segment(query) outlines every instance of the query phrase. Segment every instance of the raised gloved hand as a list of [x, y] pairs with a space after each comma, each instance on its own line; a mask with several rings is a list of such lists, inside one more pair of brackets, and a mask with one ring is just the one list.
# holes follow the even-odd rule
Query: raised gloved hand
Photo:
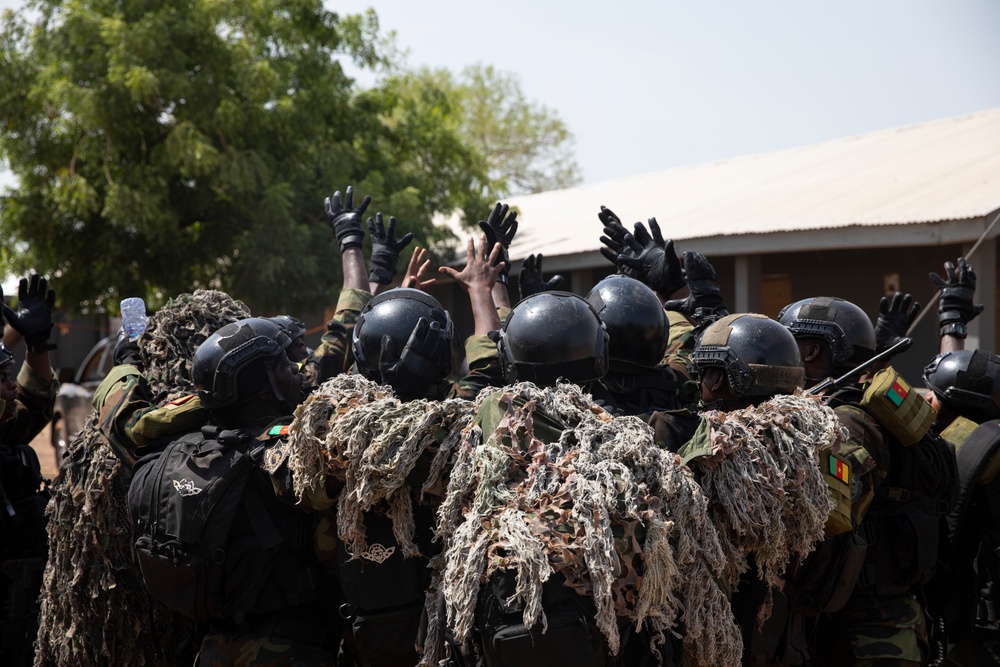
[[890, 348], [906, 337], [910, 327], [915, 320], [921, 308], [921, 304], [913, 301], [912, 295], [895, 292], [891, 299], [883, 296], [880, 301], [879, 312], [875, 327], [875, 333], [876, 353], [880, 353]]
[[332, 198], [325, 198], [325, 208], [327, 216], [342, 253], [349, 248], [362, 246], [363, 238], [362, 220], [364, 212], [371, 201], [371, 197], [367, 195], [357, 208], [353, 208], [353, 186], [348, 186], [342, 203], [340, 191], [336, 191]]
[[984, 310], [983, 304], [973, 304], [976, 284], [976, 275], [971, 266], [967, 264], [964, 258], [959, 258], [956, 265], [949, 262], [945, 262], [946, 279], [942, 279], [937, 273], [930, 273], [930, 279], [939, 289], [941, 293], [938, 305], [939, 336], [949, 335], [963, 340], [967, 336], [966, 325]]
[[55, 301], [55, 292], [48, 288], [47, 279], [37, 274], [32, 274], [30, 280], [22, 278], [19, 283], [17, 306], [16, 310], [4, 306], [6, 320], [24, 339], [28, 350], [34, 354], [56, 349], [57, 346], [48, 342], [53, 328], [52, 311]]
[[397, 241], [395, 237], [395, 231], [396, 219], [390, 215], [388, 228], [384, 227], [382, 213], [378, 212], [374, 220], [369, 217], [367, 223], [372, 242], [371, 267], [368, 281], [384, 285], [390, 284], [398, 269], [398, 264], [401, 252], [413, 240], [413, 233], [408, 233]]
[[617, 262], [620, 267], [626, 267], [632, 270], [636, 279], [640, 280], [665, 297], [686, 285], [680, 261], [674, 249], [672, 240], [665, 242], [655, 218], [649, 218], [650, 233], [641, 222], [635, 223], [633, 234], [626, 234], [624, 240], [634, 255], [619, 254]]
[[556, 290], [565, 279], [560, 275], [555, 275], [547, 281], [543, 281], [542, 268], [543, 256], [540, 252], [537, 256], [533, 254], [528, 256], [522, 263], [521, 269], [518, 277], [520, 293], [522, 299], [533, 294], [545, 291]]
[[683, 299], [668, 300], [664, 304], [665, 309], [679, 312], [700, 325], [713, 322], [729, 314], [728, 308], [721, 296], [716, 270], [703, 254], [689, 251], [684, 253], [683, 257], [686, 280], [690, 290], [690, 295]]
[[450, 366], [451, 347], [446, 335], [438, 322], [420, 318], [401, 353], [397, 357], [394, 343], [389, 335], [383, 337], [379, 364], [383, 383], [390, 385], [401, 398], [410, 399], [424, 396], [432, 384], [440, 379], [441, 369]]
[[605, 206], [601, 206], [598, 217], [604, 226], [604, 236], [600, 236], [600, 240], [606, 247], [600, 249], [601, 254], [613, 264], [619, 268], [619, 272], [630, 277], [635, 277], [633, 270], [627, 267], [622, 267], [617, 259], [621, 256], [632, 257], [636, 256], [624, 240], [628, 232], [617, 215]]
[[499, 266], [499, 262], [505, 263], [502, 269], [500, 282], [506, 283], [506, 277], [510, 269], [509, 248], [518, 228], [517, 211], [509, 211], [509, 206], [498, 202], [488, 217], [487, 221], [479, 221], [479, 225], [486, 234], [487, 238], [487, 252], [491, 251], [492, 247], [497, 243], [501, 244], [502, 250], [495, 265]]
[[127, 334], [124, 327], [120, 327], [117, 334], [116, 343], [113, 352], [113, 360], [115, 365], [129, 364], [137, 367], [141, 370], [144, 366], [138, 344], [138, 337], [134, 339]]

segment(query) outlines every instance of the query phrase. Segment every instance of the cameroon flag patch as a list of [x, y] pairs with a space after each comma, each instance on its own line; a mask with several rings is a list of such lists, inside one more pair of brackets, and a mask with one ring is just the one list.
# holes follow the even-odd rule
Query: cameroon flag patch
[[833, 476], [842, 481], [849, 484], [849, 475], [850, 477], [849, 465], [833, 456], [829, 456], [829, 473]]
[[889, 399], [898, 407], [900, 406], [908, 394], [908, 388], [904, 383], [899, 380], [896, 380], [886, 394]]
[[273, 436], [282, 436], [287, 435], [290, 431], [290, 425], [275, 425], [268, 431], [268, 435]]

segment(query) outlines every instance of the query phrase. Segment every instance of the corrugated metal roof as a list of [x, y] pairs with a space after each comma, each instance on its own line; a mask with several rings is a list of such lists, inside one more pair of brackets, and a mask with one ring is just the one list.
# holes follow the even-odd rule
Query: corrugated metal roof
[[596, 215], [601, 205], [609, 206], [630, 228], [633, 221], [656, 217], [666, 238], [685, 239], [863, 226], [898, 225], [978, 218], [1000, 208], [1000, 108], [982, 112], [768, 153], [651, 173], [586, 186], [507, 199], [518, 211], [522, 223], [511, 250], [512, 259], [540, 251], [551, 257], [599, 250], [600, 224]]

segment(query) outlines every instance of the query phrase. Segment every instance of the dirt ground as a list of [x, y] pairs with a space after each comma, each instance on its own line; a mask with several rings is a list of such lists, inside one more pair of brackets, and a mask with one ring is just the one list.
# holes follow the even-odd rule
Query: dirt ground
[[58, 472], [55, 460], [54, 451], [50, 439], [50, 427], [48, 425], [30, 444], [37, 454], [41, 465], [41, 470], [43, 477], [54, 480]]

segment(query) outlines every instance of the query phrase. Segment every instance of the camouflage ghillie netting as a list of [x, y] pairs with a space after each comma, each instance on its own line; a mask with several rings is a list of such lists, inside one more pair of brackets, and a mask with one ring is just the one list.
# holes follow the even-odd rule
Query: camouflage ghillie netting
[[472, 403], [459, 399], [440, 401], [416, 400], [401, 403], [388, 387], [380, 386], [358, 375], [341, 375], [325, 383], [298, 408], [291, 428], [289, 466], [294, 476], [294, 492], [299, 500], [321, 488], [330, 474], [344, 485], [337, 499], [337, 522], [339, 535], [353, 555], [367, 549], [362, 514], [385, 501], [393, 526], [394, 535], [406, 557], [417, 556], [419, 551], [415, 543], [412, 509], [411, 476], [421, 458], [429, 459], [428, 472], [422, 481], [420, 497], [443, 495], [447, 468], [463, 431], [471, 422], [474, 415]]
[[[148, 597], [133, 552], [134, 538], [127, 505], [127, 494], [133, 473], [117, 457], [97, 427], [95, 412], [68, 449], [47, 510], [50, 546], [42, 592], [35, 665], [103, 666], [108, 665], [191, 665], [197, 648], [193, 624]], [[250, 315], [243, 304], [218, 291], [198, 291], [175, 298], [150, 319], [139, 344], [155, 405], [193, 390], [188, 363], [198, 345], [212, 332], [230, 322]]]
[[[505, 412], [493, 432], [485, 434], [478, 425], [466, 430], [452, 467], [447, 495], [439, 510], [438, 529], [446, 547], [442, 584], [447, 624], [459, 643], [469, 639], [480, 583], [500, 569], [516, 571], [516, 598], [524, 602], [523, 623], [528, 627], [546, 623], [541, 604], [543, 583], [556, 571], [565, 576], [566, 584], [595, 603], [597, 624], [613, 653], [620, 649], [618, 619], [626, 619], [652, 632], [654, 649], [666, 641], [666, 633], [683, 623], [685, 653], [698, 665], [738, 665], [743, 646], [728, 601], [713, 578], [725, 567], [718, 534], [708, 518], [708, 502], [692, 475], [673, 454], [656, 448], [650, 427], [635, 417], [612, 418], [574, 384], [546, 390], [525, 382], [502, 389], [498, 399]], [[545, 443], [534, 435], [537, 412], [555, 422], [562, 433], [555, 442]], [[498, 396], [485, 391], [477, 400], [477, 408]]]
[[[575, 385], [543, 390], [525, 382], [500, 391], [506, 411], [494, 432], [486, 434], [472, 422], [487, 400], [497, 400], [494, 392], [484, 392], [475, 403], [459, 400], [401, 402], [387, 389], [353, 374], [328, 381], [299, 408], [290, 429], [288, 464], [294, 475], [294, 490], [299, 500], [321, 494], [330, 475], [344, 485], [337, 501], [339, 535], [353, 554], [366, 548], [362, 512], [386, 502], [398, 542], [406, 555], [417, 555], [411, 506], [415, 499], [438, 507], [437, 531], [445, 550], [431, 561], [433, 580], [427, 595], [428, 624], [422, 666], [437, 665], [446, 625], [460, 643], [469, 640], [480, 583], [500, 568], [516, 571], [516, 596], [525, 602], [524, 621], [529, 627], [545, 620], [541, 605], [543, 584], [555, 571], [563, 575], [567, 585], [595, 602], [595, 620], [614, 652], [620, 648], [619, 621], [625, 619], [651, 631], [655, 647], [664, 644], [667, 632], [684, 632], [685, 650], [695, 665], [738, 666], [743, 644], [728, 601], [715, 579], [726, 567], [718, 534], [708, 517], [708, 501], [690, 471], [672, 454], [654, 447], [652, 430], [636, 417], [613, 418]], [[562, 431], [556, 442], [544, 443], [534, 435], [536, 414]]]
[[820, 450], [837, 448], [847, 435], [833, 411], [812, 397], [783, 395], [749, 408], [729, 412], [711, 411], [702, 416], [710, 424], [712, 456], [692, 460], [690, 465], [697, 471], [702, 488], [709, 499], [712, 521], [718, 526], [727, 558], [726, 577], [733, 587], [747, 568], [747, 556], [752, 554], [760, 579], [771, 587], [780, 586], [783, 573], [793, 556], [806, 556], [824, 536], [824, 525], [834, 504], [818, 464]]
[[146, 330], [139, 338], [140, 351], [144, 364], [144, 375], [148, 381], [154, 404], [159, 405], [182, 395], [192, 393], [194, 388], [190, 372], [190, 367], [194, 352], [210, 335], [227, 324], [251, 316], [249, 309], [240, 301], [235, 300], [226, 293], [212, 290], [197, 290], [192, 294], [183, 294], [172, 299], [159, 311], [148, 319]]

